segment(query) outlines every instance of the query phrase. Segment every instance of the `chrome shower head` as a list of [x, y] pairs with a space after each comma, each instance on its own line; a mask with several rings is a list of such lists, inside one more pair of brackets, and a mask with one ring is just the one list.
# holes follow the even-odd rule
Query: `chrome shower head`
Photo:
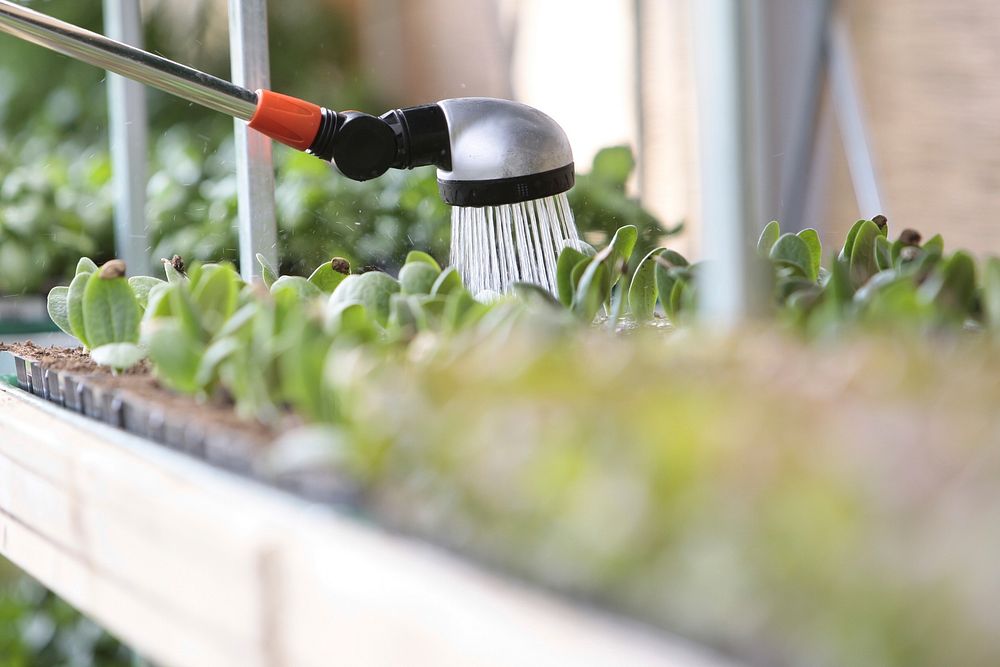
[[441, 101], [436, 105], [442, 109], [446, 119], [450, 142], [450, 165], [438, 169], [439, 190], [445, 202], [460, 206], [477, 206], [511, 204], [551, 196], [568, 191], [574, 184], [574, 169], [572, 151], [566, 134], [552, 118], [532, 107], [512, 101], [488, 98], [461, 98]]

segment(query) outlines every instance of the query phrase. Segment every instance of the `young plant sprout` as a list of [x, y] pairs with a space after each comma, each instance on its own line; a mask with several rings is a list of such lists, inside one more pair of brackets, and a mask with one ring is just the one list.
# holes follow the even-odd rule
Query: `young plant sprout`
[[111, 367], [117, 372], [133, 366], [146, 355], [139, 345], [139, 327], [143, 306], [132, 287], [145, 297], [152, 287], [151, 278], [125, 279], [125, 264], [120, 260], [111, 260], [99, 268], [88, 258], [82, 258], [78, 264], [76, 276], [68, 287], [55, 287], [48, 295], [47, 306], [51, 317], [60, 329], [79, 340], [88, 349], [95, 363]]

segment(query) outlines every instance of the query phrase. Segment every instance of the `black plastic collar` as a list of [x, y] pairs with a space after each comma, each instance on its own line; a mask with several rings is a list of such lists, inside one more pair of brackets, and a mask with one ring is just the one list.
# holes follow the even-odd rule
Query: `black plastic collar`
[[510, 204], [547, 197], [568, 191], [575, 183], [574, 163], [562, 167], [536, 174], [499, 179], [472, 181], [454, 181], [438, 180], [439, 191], [443, 200], [450, 205], [479, 207]]

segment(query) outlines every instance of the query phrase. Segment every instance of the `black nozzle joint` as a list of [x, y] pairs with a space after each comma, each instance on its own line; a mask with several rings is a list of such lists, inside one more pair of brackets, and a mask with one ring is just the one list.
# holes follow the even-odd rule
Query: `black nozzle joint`
[[334, 163], [340, 172], [352, 180], [363, 181], [372, 179], [382, 175], [388, 170], [396, 153], [396, 139], [392, 130], [384, 121], [371, 115], [356, 111], [334, 112], [324, 108], [322, 112], [319, 129], [307, 152], [320, 158]]
[[319, 129], [307, 152], [322, 159], [333, 162], [344, 175], [354, 180], [363, 181], [379, 177], [390, 168], [408, 169], [420, 166], [433, 165], [450, 170], [450, 141], [446, 119], [443, 110], [435, 104], [390, 111], [378, 118], [358, 111], [335, 112], [328, 109], [322, 109]]
[[395, 109], [380, 116], [393, 130], [396, 137], [397, 151], [393, 164], [394, 168], [407, 169], [432, 165], [449, 172], [451, 168], [450, 136], [446, 117], [441, 107], [435, 103], [402, 109]]

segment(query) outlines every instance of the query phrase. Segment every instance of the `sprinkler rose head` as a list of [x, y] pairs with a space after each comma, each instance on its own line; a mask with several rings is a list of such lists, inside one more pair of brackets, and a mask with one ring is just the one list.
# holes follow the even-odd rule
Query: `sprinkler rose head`
[[[390, 168], [436, 167], [440, 194], [446, 203], [453, 205], [451, 258], [470, 290], [503, 292], [516, 282], [531, 282], [556, 293], [556, 257], [566, 242], [579, 239], [566, 195], [575, 182], [572, 150], [564, 131], [552, 118], [534, 108], [512, 101], [488, 98], [461, 98], [388, 112], [377, 118], [357, 111], [335, 112], [317, 107], [300, 114], [298, 101], [270, 94], [261, 103], [273, 105], [275, 114], [260, 113], [251, 120], [251, 126], [270, 131], [270, 136], [293, 135], [298, 143], [285, 142], [334, 163], [346, 177], [364, 181], [381, 175]], [[303, 125], [302, 132], [286, 132], [288, 117]], [[279, 132], [268, 126], [272, 119]], [[292, 105], [288, 112], [280, 105]]]
[[579, 239], [565, 193], [573, 186], [575, 178], [572, 150], [564, 131], [552, 118], [534, 108], [516, 102], [489, 98], [461, 98], [442, 101], [436, 104], [390, 112], [381, 117], [394, 128], [399, 148], [394, 166], [404, 168], [429, 164], [437, 165], [438, 189], [444, 201], [452, 206], [451, 261], [473, 293], [506, 291], [514, 282], [531, 282], [556, 293], [556, 257], [565, 243]]
[[511, 101], [487, 98], [461, 98], [441, 101], [438, 105], [444, 113], [449, 131], [451, 164], [438, 169], [439, 190], [445, 202], [459, 206], [481, 206], [510, 204], [542, 198], [566, 192], [573, 186], [575, 177], [572, 151], [565, 132], [552, 118], [532, 107]]

